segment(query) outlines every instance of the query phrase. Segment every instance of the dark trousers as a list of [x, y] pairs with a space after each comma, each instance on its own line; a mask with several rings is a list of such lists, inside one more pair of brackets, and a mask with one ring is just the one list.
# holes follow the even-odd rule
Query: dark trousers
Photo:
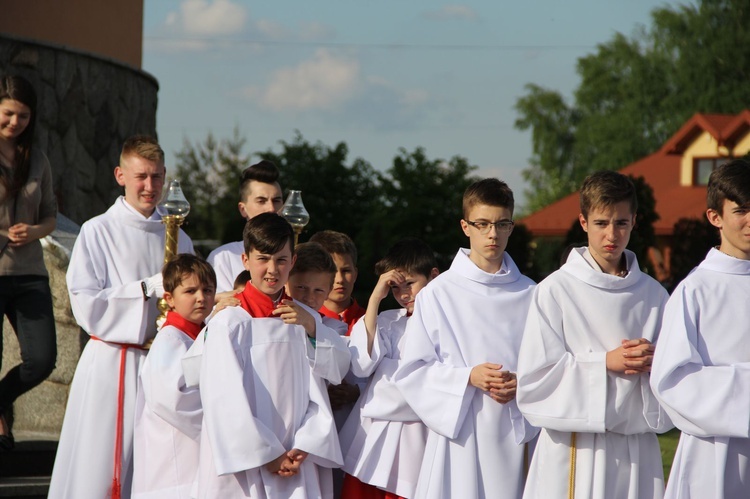
[[[22, 362], [10, 370], [0, 382], [0, 411], [6, 411], [19, 396], [36, 386], [49, 376], [55, 366], [57, 352], [56, 345], [56, 336], [51, 293], [47, 276], [24, 275], [22, 276], [0, 276], [0, 321], [6, 315], [18, 339]], [[2, 337], [0, 337], [0, 363], [2, 360]]]

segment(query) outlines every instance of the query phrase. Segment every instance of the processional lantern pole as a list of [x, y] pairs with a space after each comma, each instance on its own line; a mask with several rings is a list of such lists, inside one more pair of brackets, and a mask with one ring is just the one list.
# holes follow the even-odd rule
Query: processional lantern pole
[[310, 216], [302, 201], [300, 190], [290, 190], [287, 198], [279, 213], [282, 216], [289, 222], [293, 229], [295, 234], [295, 246], [297, 245], [299, 236], [303, 229], [310, 222]]
[[[182, 225], [190, 210], [190, 205], [183, 193], [178, 180], [172, 180], [169, 185], [167, 193], [164, 200], [160, 205], [167, 213], [162, 219], [162, 223], [166, 224], [165, 237], [164, 264], [171, 260], [176, 256], [178, 249], [179, 227]], [[157, 319], [157, 325], [161, 325], [164, 321], [169, 307], [163, 297], [158, 300], [159, 315]]]

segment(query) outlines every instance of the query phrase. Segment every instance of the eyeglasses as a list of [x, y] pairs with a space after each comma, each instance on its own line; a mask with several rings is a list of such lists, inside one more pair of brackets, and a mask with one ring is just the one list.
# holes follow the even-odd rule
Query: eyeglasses
[[499, 233], [509, 233], [514, 226], [514, 222], [512, 221], [503, 220], [495, 222], [481, 221], [472, 221], [466, 220], [466, 223], [475, 228], [479, 230], [480, 234], [485, 235], [489, 233], [492, 226], [494, 226], [498, 234]]

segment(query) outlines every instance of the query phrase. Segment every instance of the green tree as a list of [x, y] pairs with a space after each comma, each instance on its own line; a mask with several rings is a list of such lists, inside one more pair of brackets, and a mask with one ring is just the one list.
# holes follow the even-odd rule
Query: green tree
[[310, 214], [311, 219], [300, 240], [308, 240], [309, 236], [321, 230], [328, 229], [346, 233], [355, 240], [370, 220], [373, 212], [377, 210], [380, 202], [379, 191], [380, 176], [367, 161], [359, 158], [347, 165], [348, 147], [343, 141], [332, 148], [319, 142], [312, 144], [305, 140], [298, 131], [291, 142], [280, 141], [281, 151], [277, 153], [270, 149], [259, 153], [262, 158], [274, 162], [280, 169], [280, 183], [285, 190], [293, 189], [301, 191], [304, 204]]
[[[175, 178], [179, 179], [184, 193], [191, 205], [191, 211], [186, 221], [185, 229], [194, 240], [217, 240], [224, 242], [236, 240], [241, 233], [242, 219], [237, 208], [239, 197], [239, 181], [241, 173], [251, 163], [249, 155], [243, 152], [246, 141], [236, 127], [231, 138], [219, 141], [210, 133], [203, 142], [184, 140], [183, 148], [176, 153], [176, 169]], [[241, 225], [239, 232], [229, 230], [233, 223]]]
[[672, 279], [670, 291], [689, 274], [689, 272], [701, 262], [711, 248], [720, 244], [720, 239], [718, 229], [709, 223], [704, 216], [702, 219], [690, 218], [682, 218], [675, 223], [673, 236], [674, 240], [681, 243], [673, 245], [670, 261], [670, 267]]
[[618, 169], [656, 150], [694, 113], [739, 113], [750, 100], [750, 29], [750, 4], [743, 0], [703, 0], [695, 5], [656, 8], [651, 14], [652, 27], [639, 29], [632, 37], [617, 34], [609, 41], [598, 46], [597, 51], [578, 60], [577, 71], [581, 79], [572, 104], [566, 103], [560, 93], [531, 84], [527, 85], [527, 93], [516, 102], [517, 128], [532, 131], [532, 155], [529, 168], [523, 172], [531, 187], [526, 193], [530, 210], [536, 210], [574, 191], [588, 173], [601, 169]]
[[401, 238], [407, 236], [419, 237], [429, 244], [437, 254], [442, 269], [446, 268], [460, 246], [466, 244], [465, 237], [460, 228], [463, 192], [477, 178], [469, 174], [478, 168], [470, 164], [466, 158], [455, 156], [448, 161], [428, 158], [424, 149], [418, 147], [412, 153], [402, 148], [394, 159], [391, 168], [386, 171], [382, 179], [381, 194], [383, 201], [376, 223], [377, 232], [373, 234], [372, 247], [378, 256], [384, 254], [388, 247]]

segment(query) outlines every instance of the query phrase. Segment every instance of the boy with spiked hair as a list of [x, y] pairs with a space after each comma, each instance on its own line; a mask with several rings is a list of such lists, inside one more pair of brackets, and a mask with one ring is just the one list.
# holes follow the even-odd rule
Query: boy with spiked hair
[[649, 373], [663, 308], [668, 296], [661, 284], [640, 271], [635, 254], [626, 249], [636, 219], [637, 203], [634, 185], [628, 177], [614, 171], [599, 171], [586, 178], [580, 192], [580, 223], [588, 237], [588, 247], [573, 248], [563, 266], [536, 287], [525, 328], [518, 361], [518, 407], [530, 423], [542, 429], [532, 461], [524, 494], [525, 499], [560, 497], [600, 499], [621, 498], [661, 498], [664, 488], [661, 454], [655, 431], [662, 432], [673, 427], [649, 388]]
[[[238, 209], [240, 214], [244, 219], [248, 220], [261, 213], [277, 213], [283, 205], [282, 192], [278, 181], [279, 171], [275, 164], [265, 159], [245, 169], [241, 175], [240, 180]], [[218, 285], [217, 292], [224, 293], [233, 291], [233, 283], [237, 275], [244, 270], [242, 262], [243, 246], [243, 241], [236, 241], [220, 246], [210, 253], [207, 259], [216, 271]]]
[[198, 466], [200, 434], [203, 415], [198, 388], [186, 386], [181, 363], [181, 359], [203, 328], [203, 322], [213, 308], [216, 284], [214, 269], [202, 258], [188, 254], [179, 254], [165, 265], [162, 271], [165, 300], [170, 308], [164, 324], [151, 346], [140, 374], [135, 417], [133, 497], [189, 497]]
[[318, 332], [324, 328], [305, 307], [291, 300], [283, 291], [294, 262], [294, 233], [289, 223], [277, 214], [263, 213], [249, 220], [245, 226], [243, 262], [252, 277], [238, 296], [241, 306], [224, 308], [212, 319], [206, 330], [200, 373], [200, 390], [204, 413], [198, 485], [198, 497], [255, 497], [288, 498], [330, 496], [332, 487], [329, 468], [341, 465], [342, 460], [334, 423], [322, 379], [314, 374], [308, 362]]
[[[413, 312], [416, 295], [439, 273], [433, 250], [421, 240], [410, 238], [397, 242], [375, 266], [379, 279], [370, 297], [364, 319], [356, 323], [351, 333], [352, 371], [355, 375], [369, 379], [366, 387], [340, 434], [344, 456], [344, 470], [349, 474], [345, 477], [342, 495], [343, 499], [413, 497], [427, 437], [427, 428], [405, 401], [396, 387], [393, 377], [401, 357], [407, 321]], [[391, 293], [402, 308], [378, 313], [380, 303]]]
[[513, 193], [505, 182], [490, 177], [470, 185], [464, 193], [461, 228], [469, 240], [470, 248], [459, 250], [449, 270], [441, 274], [417, 295], [413, 315], [406, 325], [406, 342], [402, 352], [402, 363], [394, 377], [406, 401], [429, 429], [424, 460], [421, 467], [414, 497], [421, 498], [473, 497], [478, 498], [519, 498], [523, 488], [524, 444], [535, 436], [536, 430], [526, 423], [515, 403], [515, 372], [519, 347], [534, 283], [522, 274], [505, 250], [513, 225]]
[[747, 497], [750, 486], [750, 351], [748, 344], [750, 339], [748, 298], [750, 294], [750, 162], [744, 159], [735, 159], [717, 168], [710, 175], [707, 192], [707, 218], [719, 231], [721, 238], [720, 246], [710, 250], [703, 262], [675, 288], [666, 306], [659, 343], [651, 375], [651, 386], [675, 424], [682, 432], [665, 493], [666, 498], [730, 498]]

